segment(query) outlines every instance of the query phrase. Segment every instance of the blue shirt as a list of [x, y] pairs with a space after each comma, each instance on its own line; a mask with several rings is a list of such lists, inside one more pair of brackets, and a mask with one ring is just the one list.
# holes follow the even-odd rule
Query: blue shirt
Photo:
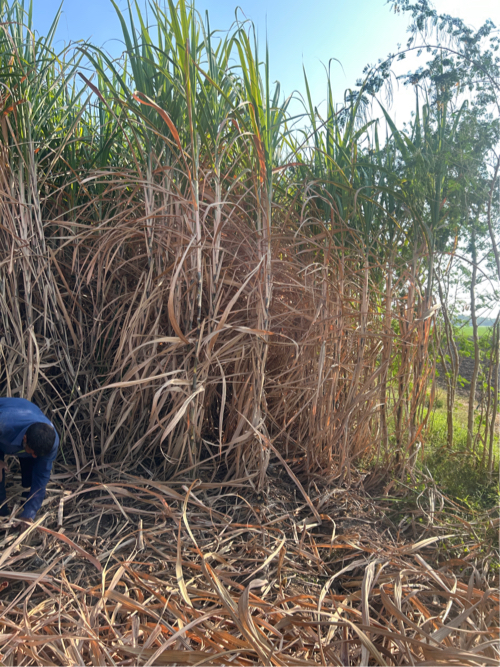
[[32, 482], [29, 499], [24, 506], [22, 518], [33, 519], [40, 508], [45, 496], [47, 483], [49, 482], [52, 466], [57, 454], [59, 443], [59, 437], [53, 425], [37, 406], [25, 399], [19, 398], [0, 398], [0, 460], [4, 459], [5, 454], [27, 457], [32, 456], [24, 451], [23, 439], [28, 428], [35, 423], [46, 423], [54, 428], [55, 434], [55, 440], [51, 451], [48, 456], [34, 458]]

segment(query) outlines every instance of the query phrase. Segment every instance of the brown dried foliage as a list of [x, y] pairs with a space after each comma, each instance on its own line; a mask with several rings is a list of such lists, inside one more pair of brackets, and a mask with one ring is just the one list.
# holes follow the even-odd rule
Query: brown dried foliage
[[[0, 594], [1, 662], [5, 665], [201, 665], [205, 664], [270, 665], [497, 665], [499, 660], [498, 591], [489, 587], [487, 578], [476, 569], [478, 544], [468, 537], [461, 558], [450, 558], [439, 546], [446, 539], [450, 550], [463, 528], [460, 518], [436, 511], [426, 524], [413, 523], [413, 531], [396, 535], [397, 529], [385, 515], [390, 508], [387, 500], [375, 504], [359, 489], [335, 489], [336, 493], [313, 495], [311, 500], [321, 513], [319, 524], [305, 503], [297, 503], [293, 488], [281, 474], [274, 475], [263, 496], [249, 495], [246, 479], [234, 480], [230, 488], [214, 483], [167, 483], [116, 474], [111, 468], [100, 470], [107, 482], [76, 483], [61, 475], [64, 487], [53, 486], [41, 520], [52, 525], [51, 531], [34, 526], [18, 538], [9, 534], [1, 541], [0, 580], [6, 588]], [[413, 519], [430, 517], [424, 511], [413, 514]]]
[[[218, 203], [203, 177], [198, 213], [204, 234], [198, 244], [193, 224], [193, 202], [171, 175], [141, 182], [139, 173], [96, 173], [80, 185], [82, 201], [90, 179], [104, 190], [98, 203], [102, 219], [96, 219], [97, 202], [91, 198], [77, 211], [63, 212], [52, 192], [40, 201], [35, 167], [25, 164], [32, 177], [24, 193], [4, 162], [1, 196], [3, 226], [0, 230], [3, 335], [0, 380], [3, 393], [33, 398], [52, 414], [79, 472], [93, 461], [133, 464], [139, 456], [167, 474], [200, 467], [214, 475], [221, 471], [228, 479], [247, 475], [251, 484], [262, 488], [267, 465], [276, 448], [309, 474], [348, 476], [352, 461], [364, 453], [371, 453], [387, 421], [387, 396], [396, 413], [398, 456], [404, 459], [421, 433], [426, 380], [433, 365], [426, 359], [430, 322], [417, 320], [423, 301], [416, 296], [416, 275], [404, 270], [394, 281], [392, 299], [382, 300], [362, 243], [338, 216], [335, 229], [310, 216], [314, 206], [302, 214], [276, 207], [272, 228], [272, 299], [268, 308], [264, 302], [262, 239], [252, 225], [256, 204], [244, 187]], [[400, 336], [386, 324], [399, 321]], [[385, 438], [385, 459], [391, 455]]]

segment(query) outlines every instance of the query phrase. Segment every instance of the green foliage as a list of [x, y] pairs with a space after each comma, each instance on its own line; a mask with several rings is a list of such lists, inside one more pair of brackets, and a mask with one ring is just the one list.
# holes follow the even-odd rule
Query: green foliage
[[458, 500], [471, 509], [489, 509], [498, 505], [499, 499], [498, 464], [492, 474], [487, 471], [482, 463], [482, 448], [475, 453], [467, 452], [467, 429], [456, 419], [454, 432], [455, 436], [453, 448], [451, 452], [447, 446], [447, 424], [445, 411], [433, 414], [427, 436], [424, 457], [420, 464], [423, 470], [428, 470], [439, 488], [444, 494]]

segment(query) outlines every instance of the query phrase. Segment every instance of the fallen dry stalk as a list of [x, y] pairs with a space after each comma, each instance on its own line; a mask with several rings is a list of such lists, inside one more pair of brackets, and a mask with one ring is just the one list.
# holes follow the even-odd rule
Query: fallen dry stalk
[[[401, 544], [390, 537], [379, 505], [353, 490], [323, 504], [321, 524], [308, 528], [311, 514], [307, 504], [297, 505], [285, 470], [279, 477], [271, 481], [264, 498], [243, 498], [218, 484], [175, 484], [138, 478], [128, 483], [115, 476], [99, 484], [68, 483], [62, 532], [67, 541], [50, 529], [36, 529], [10, 553], [0, 572], [0, 628], [2, 664], [45, 665], [160, 665], [164, 664], [205, 665], [288, 665], [343, 664], [416, 665], [497, 665], [500, 656], [498, 619], [499, 595], [477, 569], [470, 544], [460, 558], [449, 558], [438, 547], [444, 539], [450, 549], [449, 519], [440, 524], [439, 517], [411, 541], [400, 536]], [[56, 494], [51, 494], [44, 522], [57, 524], [59, 503]], [[15, 538], [7, 533], [0, 545], [8, 551]], [[101, 575], [92, 564], [94, 560], [102, 564]], [[333, 520], [337, 526], [333, 539], [330, 527]]]

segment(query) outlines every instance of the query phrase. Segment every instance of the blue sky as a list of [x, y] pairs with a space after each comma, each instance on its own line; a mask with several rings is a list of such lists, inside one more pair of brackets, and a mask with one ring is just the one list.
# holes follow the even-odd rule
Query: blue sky
[[[326, 95], [326, 80], [324, 67], [332, 57], [341, 61], [332, 63], [335, 84], [334, 93], [337, 101], [341, 103], [345, 88], [354, 86], [366, 64], [375, 62], [397, 48], [398, 43], [405, 44], [408, 16], [392, 14], [385, 0], [197, 0], [196, 7], [202, 14], [208, 9], [212, 29], [228, 30], [234, 20], [236, 6], [240, 6], [247, 17], [253, 20], [257, 28], [263, 56], [266, 34], [269, 42], [272, 78], [281, 81], [283, 93], [289, 94], [296, 89], [304, 91], [302, 65], [306, 68], [314, 102], [319, 105]], [[74, 40], [91, 38], [98, 45], [104, 45], [115, 55], [121, 51], [119, 23], [110, 0], [65, 0], [58, 35], [61, 44]], [[458, 16], [477, 28], [489, 17], [500, 27], [500, 0], [434, 0], [437, 11]], [[60, 4], [60, 0], [34, 0], [34, 13], [35, 27], [42, 33], [47, 29]], [[401, 93], [399, 104], [401, 116], [406, 116], [405, 106], [413, 106], [412, 99]], [[116, 0], [122, 9], [127, 8], [126, 0]], [[143, 7], [145, 0], [139, 0]]]

